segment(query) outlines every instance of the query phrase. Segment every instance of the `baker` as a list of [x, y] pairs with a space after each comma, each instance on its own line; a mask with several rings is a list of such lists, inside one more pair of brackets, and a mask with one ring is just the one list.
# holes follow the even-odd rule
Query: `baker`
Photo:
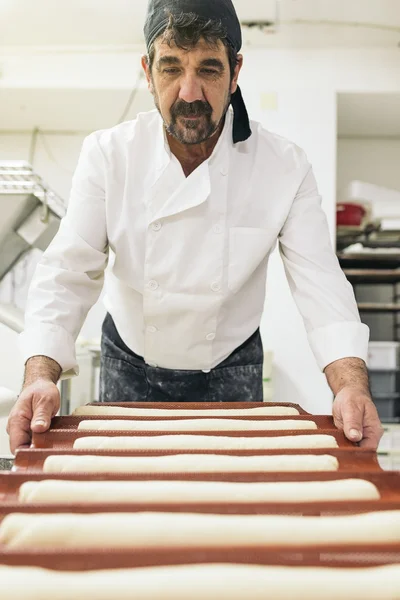
[[306, 327], [310, 345], [335, 397], [333, 408], [335, 422], [350, 440], [375, 449], [383, 432], [371, 398], [365, 362], [369, 329], [361, 323], [350, 283], [346, 281], [333, 251], [313, 172], [303, 151], [294, 144], [265, 130], [259, 123], [250, 122], [237, 80], [242, 66], [240, 24], [231, 0], [150, 0], [145, 27], [147, 53], [141, 63], [157, 109], [110, 129], [94, 132], [85, 139], [74, 176], [68, 210], [58, 232], [39, 263], [31, 285], [21, 343], [26, 366], [23, 390], [11, 413], [8, 426], [12, 451], [29, 443], [31, 432], [45, 432], [59, 408], [60, 398], [56, 384], [60, 377], [78, 374], [74, 343], [88, 312], [100, 295], [108, 261], [105, 302], [108, 312], [102, 328], [100, 390], [100, 401], [262, 401], [263, 351], [259, 328], [264, 305], [268, 257], [278, 241], [290, 286]]

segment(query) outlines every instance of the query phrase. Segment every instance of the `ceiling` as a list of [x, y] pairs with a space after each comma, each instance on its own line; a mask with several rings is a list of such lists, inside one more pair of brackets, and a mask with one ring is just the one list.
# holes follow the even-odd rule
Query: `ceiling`
[[[276, 26], [264, 31], [244, 28], [244, 45], [271, 46], [360, 46], [397, 46], [400, 41], [400, 0], [233, 0], [242, 21], [260, 20], [273, 22]], [[142, 29], [146, 14], [147, 0], [0, 0], [0, 49], [8, 47], [55, 46], [131, 46], [143, 43]], [[279, 15], [279, 26], [276, 22]]]
[[400, 138], [400, 94], [393, 93], [389, 94], [373, 93], [369, 94], [359, 93], [349, 94], [338, 94], [338, 133], [339, 137], [359, 137]]

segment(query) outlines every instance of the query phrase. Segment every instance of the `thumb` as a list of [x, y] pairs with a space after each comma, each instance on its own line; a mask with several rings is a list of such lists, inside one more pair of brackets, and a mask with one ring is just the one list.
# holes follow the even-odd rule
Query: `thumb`
[[46, 403], [37, 407], [34, 412], [32, 420], [31, 428], [33, 432], [37, 433], [41, 433], [47, 431], [50, 426], [52, 415], [52, 406], [48, 403]]
[[342, 415], [343, 429], [346, 436], [350, 441], [355, 442], [360, 442], [363, 437], [363, 411], [360, 407], [355, 404], [351, 403], [347, 403], [342, 406]]

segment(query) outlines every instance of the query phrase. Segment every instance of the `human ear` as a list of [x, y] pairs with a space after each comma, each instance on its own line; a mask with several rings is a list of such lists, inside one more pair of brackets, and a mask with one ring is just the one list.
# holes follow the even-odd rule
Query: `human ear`
[[231, 94], [235, 93], [238, 86], [238, 79], [240, 71], [243, 65], [243, 55], [239, 54], [237, 58], [238, 60], [237, 64], [235, 68], [234, 75], [231, 84]]
[[153, 84], [149, 62], [148, 56], [144, 54], [141, 58], [141, 63], [147, 82], [149, 91], [153, 94], [154, 92]]

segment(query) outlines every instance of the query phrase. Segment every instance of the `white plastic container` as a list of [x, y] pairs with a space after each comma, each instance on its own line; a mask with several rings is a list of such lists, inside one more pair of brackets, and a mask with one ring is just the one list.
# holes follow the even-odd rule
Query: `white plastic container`
[[368, 203], [372, 205], [373, 218], [398, 218], [400, 201], [400, 191], [379, 186], [369, 183], [355, 180], [350, 182], [347, 187], [341, 195], [341, 201], [345, 202]]
[[367, 363], [370, 370], [393, 370], [399, 368], [400, 364], [400, 342], [369, 342]]

